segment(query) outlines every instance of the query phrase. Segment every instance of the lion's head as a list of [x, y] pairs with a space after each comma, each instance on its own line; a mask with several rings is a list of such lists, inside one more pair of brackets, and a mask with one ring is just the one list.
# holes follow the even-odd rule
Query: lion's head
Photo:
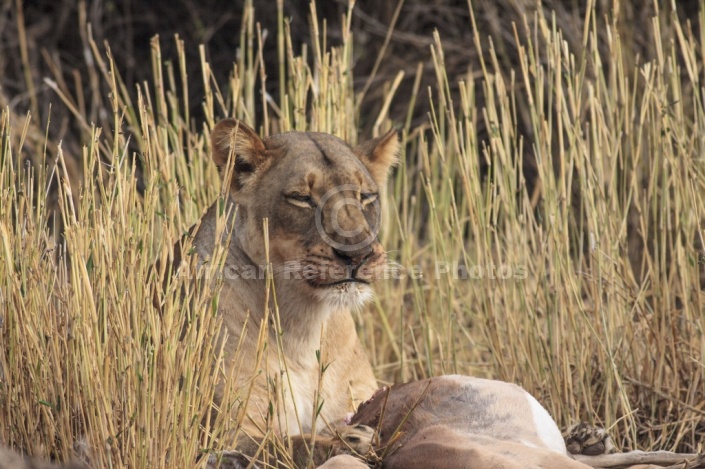
[[386, 263], [386, 255], [377, 237], [380, 221], [380, 188], [385, 186], [390, 167], [395, 163], [399, 146], [396, 132], [391, 132], [353, 148], [342, 140], [329, 134], [308, 132], [289, 132], [262, 139], [251, 128], [233, 118], [218, 122], [211, 135], [213, 160], [219, 168], [232, 197], [238, 205], [235, 234], [238, 246], [255, 265], [264, 265], [266, 257], [263, 233], [263, 219], [268, 218], [269, 256], [278, 282], [285, 282], [301, 293], [308, 293], [312, 300], [324, 301], [334, 306], [353, 306], [363, 303], [371, 294], [370, 284], [383, 273]]

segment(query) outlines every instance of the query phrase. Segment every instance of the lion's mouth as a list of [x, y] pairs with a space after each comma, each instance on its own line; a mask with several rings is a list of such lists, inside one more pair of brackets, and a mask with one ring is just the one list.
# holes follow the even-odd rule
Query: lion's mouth
[[356, 283], [366, 285], [370, 285], [370, 281], [364, 279], [352, 277], [348, 278], [331, 282], [316, 282], [309, 280], [309, 284], [317, 288], [325, 288], [347, 284], [352, 284]]

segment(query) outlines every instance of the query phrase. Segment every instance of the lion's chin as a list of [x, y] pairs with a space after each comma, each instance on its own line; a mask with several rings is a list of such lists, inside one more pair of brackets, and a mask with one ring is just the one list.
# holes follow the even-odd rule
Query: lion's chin
[[335, 309], [359, 309], [373, 297], [372, 289], [367, 283], [351, 282], [346, 282], [325, 287], [320, 287], [316, 288], [314, 294], [318, 300]]

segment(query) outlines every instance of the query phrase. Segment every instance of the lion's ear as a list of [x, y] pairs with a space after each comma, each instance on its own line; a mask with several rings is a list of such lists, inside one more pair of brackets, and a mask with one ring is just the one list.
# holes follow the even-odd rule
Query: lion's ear
[[390, 130], [386, 134], [363, 143], [356, 147], [355, 151], [366, 166], [372, 177], [379, 186], [385, 185], [390, 169], [397, 163], [400, 146], [398, 136], [396, 130]]
[[226, 168], [230, 157], [235, 158], [232, 185], [234, 189], [239, 189], [254, 172], [267, 162], [265, 145], [262, 140], [254, 130], [239, 120], [229, 118], [221, 121], [215, 126], [211, 133], [212, 159], [222, 173]]

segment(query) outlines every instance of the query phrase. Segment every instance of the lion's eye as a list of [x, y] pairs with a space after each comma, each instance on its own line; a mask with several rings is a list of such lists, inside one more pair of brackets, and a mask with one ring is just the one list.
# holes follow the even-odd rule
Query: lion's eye
[[378, 199], [378, 194], [374, 193], [362, 193], [361, 196], [361, 201], [363, 206], [366, 206], [374, 202]]
[[304, 208], [315, 208], [316, 204], [312, 197], [308, 195], [293, 193], [295, 194], [289, 194], [285, 196], [288, 202], [296, 206]]

